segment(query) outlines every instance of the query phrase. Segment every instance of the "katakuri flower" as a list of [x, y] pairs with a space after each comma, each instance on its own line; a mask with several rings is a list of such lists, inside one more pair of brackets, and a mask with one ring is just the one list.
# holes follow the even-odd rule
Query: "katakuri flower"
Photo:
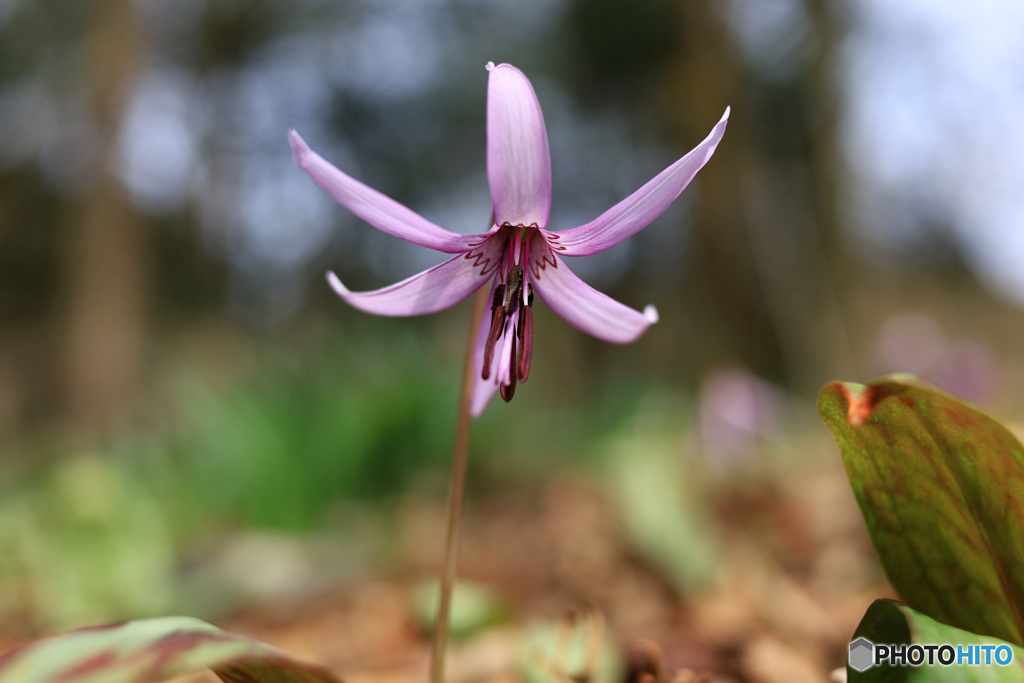
[[561, 257], [593, 255], [613, 246], [649, 225], [675, 200], [712, 155], [726, 130], [729, 108], [704, 141], [629, 196], [586, 225], [564, 230], [548, 230], [551, 199], [551, 171], [548, 141], [541, 108], [529, 80], [513, 65], [489, 63], [487, 114], [487, 170], [493, 205], [493, 225], [487, 233], [471, 235], [456, 234], [432, 223], [396, 201], [350, 177], [316, 154], [294, 130], [289, 133], [297, 164], [342, 205], [378, 229], [412, 243], [455, 256], [441, 264], [388, 287], [368, 292], [352, 292], [330, 271], [327, 280], [342, 299], [358, 309], [379, 315], [410, 316], [438, 312], [463, 300], [487, 282], [491, 282], [490, 317], [483, 320], [475, 345], [476, 382], [471, 409], [474, 416], [480, 415], [497, 390], [509, 402], [518, 382], [528, 379], [533, 349], [533, 307], [535, 295], [574, 327], [611, 343], [628, 343], [636, 340], [659, 317], [653, 305], [638, 312], [589, 287], [571, 272]]

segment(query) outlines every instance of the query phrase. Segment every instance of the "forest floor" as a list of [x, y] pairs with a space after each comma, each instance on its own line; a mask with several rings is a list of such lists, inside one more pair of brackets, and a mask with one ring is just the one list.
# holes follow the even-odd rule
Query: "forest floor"
[[[452, 683], [480, 681], [582, 683], [721, 681], [786, 682], [845, 680], [846, 647], [862, 615], [874, 599], [894, 596], [881, 573], [836, 451], [822, 440], [822, 456], [748, 479], [746, 483], [710, 485], [706, 492], [714, 528], [717, 565], [710, 582], [684, 591], [665, 569], [639, 549], [602, 485], [586, 474], [565, 472], [531, 495], [495, 494], [469, 501], [459, 562], [459, 575], [484, 589], [501, 608], [456, 640], [448, 660], [447, 679]], [[444, 512], [440, 501], [407, 501], [398, 517], [396, 538], [403, 539], [392, 555], [399, 570], [389, 575], [361, 578], [291, 603], [254, 606], [217, 625], [266, 641], [300, 657], [326, 665], [352, 683], [401, 683], [426, 680], [430, 641], [411, 595], [417, 583], [438, 573]]]

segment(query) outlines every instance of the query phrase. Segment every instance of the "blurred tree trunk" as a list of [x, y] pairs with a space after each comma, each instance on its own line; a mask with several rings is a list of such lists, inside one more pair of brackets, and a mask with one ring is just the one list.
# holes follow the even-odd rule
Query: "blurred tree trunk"
[[846, 27], [842, 13], [848, 3], [831, 0], [804, 0], [806, 11], [815, 31], [817, 47], [806, 76], [805, 87], [809, 94], [808, 98], [810, 134], [810, 160], [815, 192], [817, 215], [824, 254], [833, 267], [842, 270], [845, 253], [841, 240], [842, 231], [839, 204], [839, 191], [846, 178], [846, 165], [842, 158], [839, 137], [840, 118], [839, 107], [842, 95], [838, 88], [837, 59], [838, 49], [845, 35]]
[[703, 138], [728, 104], [733, 108], [728, 130], [713, 159], [698, 175], [700, 193], [696, 202], [687, 269], [680, 298], [687, 303], [691, 327], [701, 330], [691, 338], [702, 345], [690, 347], [688, 351], [696, 368], [732, 363], [742, 364], [763, 375], [781, 380], [785, 373], [783, 353], [758, 280], [755, 257], [747, 229], [741, 197], [741, 175], [745, 162], [754, 154], [748, 130], [752, 113], [741, 98], [746, 91], [746, 73], [710, 0], [684, 0], [680, 2], [680, 51], [667, 70], [668, 125], [684, 147]]
[[703, 344], [689, 349], [692, 366], [699, 369], [738, 363], [761, 375], [813, 393], [836, 367], [848, 365], [849, 353], [832, 281], [841, 250], [835, 197], [837, 173], [835, 97], [832, 55], [838, 40], [838, 28], [815, 0], [807, 0], [814, 53], [790, 83], [767, 82], [744, 60], [723, 21], [723, 10], [712, 0], [680, 1], [681, 47], [666, 73], [667, 123], [685, 146], [702, 139], [727, 104], [733, 107], [728, 130], [712, 161], [697, 176], [699, 186], [686, 273], [680, 295], [692, 317], [688, 324], [704, 334], [692, 336]]
[[123, 107], [133, 83], [138, 65], [140, 39], [131, 0], [102, 0], [94, 4], [82, 69], [100, 142], [100, 151], [92, 193], [72, 209], [72, 237], [68, 263], [69, 293], [67, 348], [68, 370], [67, 379], [68, 403], [74, 431], [79, 437], [106, 436], [113, 420], [138, 395], [145, 333], [146, 285], [146, 248], [143, 222], [123, 193], [113, 173]]
[[849, 3], [830, 0], [803, 0], [816, 35], [817, 48], [807, 76], [810, 135], [809, 155], [817, 232], [821, 256], [823, 296], [825, 302], [824, 331], [834, 342], [836, 352], [828, 369], [837, 377], [858, 377], [860, 368], [853, 347], [848, 321], [849, 317], [844, 290], [846, 281], [854, 265], [844, 242], [844, 213], [841, 200], [843, 188], [851, 185], [850, 171], [841, 151], [841, 105], [843, 94], [840, 90], [838, 53], [848, 30], [846, 12]]

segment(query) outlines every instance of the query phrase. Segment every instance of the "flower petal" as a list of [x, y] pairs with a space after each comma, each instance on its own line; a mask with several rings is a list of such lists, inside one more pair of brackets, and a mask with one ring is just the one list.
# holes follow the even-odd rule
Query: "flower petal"
[[530, 281], [545, 304], [566, 320], [570, 325], [601, 339], [614, 343], [629, 343], [639, 338], [649, 325], [658, 321], [657, 310], [649, 304], [642, 313], [624, 305], [590, 287], [572, 273], [562, 260], [554, 254], [543, 240], [532, 240], [530, 256]]
[[352, 292], [345, 287], [333, 272], [327, 273], [328, 281], [337, 294], [353, 307], [374, 314], [392, 316], [410, 316], [433, 313], [450, 307], [467, 297], [494, 274], [502, 246], [498, 240], [488, 240], [484, 245], [388, 287], [368, 292]]
[[507, 64], [495, 65], [488, 63], [489, 72], [487, 115], [487, 162], [488, 176], [493, 202], [495, 222], [499, 226], [504, 224], [546, 227], [549, 219], [551, 200], [551, 168], [549, 147], [541, 108], [529, 80], [516, 68]]
[[462, 235], [448, 231], [431, 222], [394, 200], [347, 175], [325, 160], [310, 148], [295, 130], [291, 130], [289, 136], [297, 164], [337, 201], [359, 217], [382, 231], [412, 243], [447, 253], [462, 253], [468, 251], [481, 241], [484, 235]]
[[692, 180], [696, 174], [711, 157], [725, 131], [730, 112], [729, 107], [705, 140], [683, 157], [663, 171], [631, 195], [617, 204], [593, 221], [582, 226], [563, 231], [547, 232], [546, 236], [551, 245], [559, 254], [567, 256], [584, 256], [596, 254], [615, 245], [644, 228], [664, 212]]
[[[497, 359], [492, 359], [492, 370], [487, 380], [482, 378], [482, 374], [485, 349], [491, 322], [489, 309], [484, 313], [477, 336], [474, 349], [474, 385], [471, 403], [471, 416], [475, 418], [481, 415], [498, 389], [495, 365]], [[492, 301], [498, 282], [495, 277], [487, 302]]]

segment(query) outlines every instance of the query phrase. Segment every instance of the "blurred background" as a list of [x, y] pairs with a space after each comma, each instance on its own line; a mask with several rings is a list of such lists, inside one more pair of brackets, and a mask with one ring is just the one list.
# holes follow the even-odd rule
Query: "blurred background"
[[294, 165], [285, 134], [292, 127], [336, 166], [455, 232], [483, 232], [491, 212], [485, 169], [486, 61], [514, 63], [531, 78], [546, 116], [554, 176], [553, 230], [586, 223], [696, 145], [731, 104], [733, 117], [719, 150], [682, 197], [650, 227], [611, 251], [570, 264], [589, 284], [638, 309], [653, 302], [662, 320], [634, 345], [618, 347], [587, 337], [538, 305], [533, 373], [509, 406], [496, 401], [475, 425], [463, 572], [484, 586], [484, 605], [506, 602], [503, 624], [553, 617], [576, 604], [597, 606], [619, 640], [656, 633], [671, 663], [756, 681], [764, 658], [817, 673], [840, 665], [846, 639], [868, 603], [885, 589], [830, 439], [812, 402], [823, 383], [907, 370], [1012, 419], [1021, 414], [1021, 306], [1024, 301], [1024, 5], [1010, 0], [883, 2], [879, 0], [345, 0], [283, 3], [266, 0], [0, 0], [0, 623], [6, 640], [118, 618], [185, 612], [265, 635], [266, 623], [308, 623], [310, 596], [334, 595], [318, 613], [379, 622], [382, 635], [323, 654], [303, 635], [276, 641], [351, 671], [368, 652], [426, 651], [405, 591], [440, 567], [442, 514], [470, 305], [420, 319], [378, 319], [346, 307], [325, 286], [331, 268], [355, 291], [387, 285], [440, 261], [438, 254], [383, 235], [346, 212]]

